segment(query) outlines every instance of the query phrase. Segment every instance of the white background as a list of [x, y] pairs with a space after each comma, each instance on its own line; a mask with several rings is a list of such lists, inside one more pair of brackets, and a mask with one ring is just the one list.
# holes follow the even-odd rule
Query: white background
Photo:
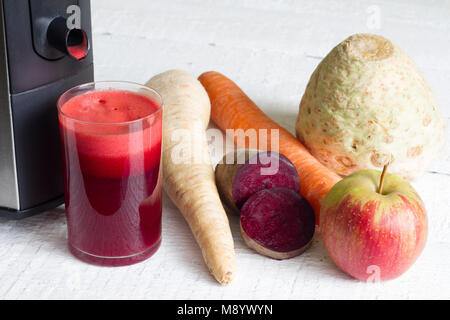
[[[173, 68], [181, 68], [196, 75], [209, 70], [219, 71], [236, 81], [263, 110], [293, 133], [299, 102], [311, 73], [323, 57], [337, 44], [353, 33], [366, 32], [381, 34], [399, 45], [412, 57], [423, 72], [440, 101], [442, 112], [448, 124], [450, 116], [450, 1], [369, 1], [219, 0], [215, 1], [197, 0], [92, 0], [93, 34], [96, 80], [126, 80], [144, 83], [154, 74]], [[329, 258], [318, 235], [309, 251], [301, 256], [285, 261], [275, 261], [258, 255], [246, 247], [241, 238], [237, 219], [232, 217], [230, 221], [235, 241], [238, 269], [234, 282], [226, 287], [218, 285], [207, 271], [198, 248], [185, 222], [170, 200], [165, 199], [163, 213], [163, 242], [159, 251], [149, 260], [133, 266], [117, 268], [96, 267], [77, 261], [67, 250], [66, 222], [63, 207], [22, 221], [0, 220], [0, 298], [17, 299], [39, 298], [126, 299], [303, 299], [343, 299], [450, 298], [450, 152], [447, 144], [446, 150], [424, 177], [413, 183], [427, 206], [430, 227], [427, 246], [417, 263], [403, 276], [387, 283], [372, 284], [356, 281], [337, 269]]]

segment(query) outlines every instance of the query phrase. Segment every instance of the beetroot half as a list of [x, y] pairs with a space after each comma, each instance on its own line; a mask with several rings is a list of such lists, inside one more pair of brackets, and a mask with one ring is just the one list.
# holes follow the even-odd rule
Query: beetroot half
[[259, 253], [278, 260], [287, 259], [299, 255], [305, 251], [312, 240], [315, 230], [315, 215], [313, 210], [307, 200], [297, 193], [289, 189], [281, 188], [273, 188], [259, 191], [248, 199], [242, 208], [240, 217], [241, 231], [244, 240], [247, 245]]
[[215, 172], [216, 185], [225, 208], [229, 212], [239, 215], [240, 209], [249, 197], [260, 190], [278, 187], [291, 189], [296, 192], [299, 192], [299, 177], [296, 169], [292, 163], [284, 156], [276, 152], [270, 151], [271, 152], [245, 149], [240, 149], [230, 153], [226, 154], [222, 160], [217, 166]]
[[237, 208], [241, 209], [247, 199], [257, 192], [264, 189], [279, 188], [285, 188], [290, 189], [298, 193], [299, 191], [299, 177], [295, 166], [283, 155], [276, 152], [268, 151], [270, 152], [261, 152], [249, 158], [236, 172], [232, 185], [232, 193], [234, 202]]

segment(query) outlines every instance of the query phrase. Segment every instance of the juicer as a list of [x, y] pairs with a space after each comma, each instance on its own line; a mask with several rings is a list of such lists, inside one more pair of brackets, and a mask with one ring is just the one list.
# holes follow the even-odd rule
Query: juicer
[[90, 6], [90, 0], [0, 0], [0, 215], [17, 219], [29, 216], [56, 207], [64, 202], [64, 191], [62, 173], [62, 160], [60, 152], [60, 141], [56, 103], [59, 96], [67, 90], [77, 85], [93, 81], [93, 66]]

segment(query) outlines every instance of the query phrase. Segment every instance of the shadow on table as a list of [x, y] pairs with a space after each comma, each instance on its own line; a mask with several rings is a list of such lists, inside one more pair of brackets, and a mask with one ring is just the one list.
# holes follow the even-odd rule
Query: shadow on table
[[210, 273], [205, 263], [200, 249], [187, 223], [181, 213], [165, 192], [163, 193], [163, 221], [162, 244], [160, 250], [164, 250], [164, 254], [166, 259], [170, 260], [170, 264], [177, 266], [177, 269], [182, 269], [186, 278], [192, 277], [197, 281], [208, 282], [212, 284], [218, 284]]

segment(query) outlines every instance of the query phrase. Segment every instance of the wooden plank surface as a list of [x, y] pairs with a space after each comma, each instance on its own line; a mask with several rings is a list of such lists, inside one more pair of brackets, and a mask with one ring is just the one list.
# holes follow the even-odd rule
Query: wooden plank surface
[[[208, 70], [220, 71], [236, 81], [261, 108], [281, 124], [293, 132], [299, 102], [312, 71], [332, 47], [353, 33], [368, 32], [381, 34], [398, 44], [414, 59], [436, 93], [448, 124], [450, 117], [450, 18], [450, 1], [350, 1], [188, 0], [130, 0], [125, 3], [118, 0], [92, 0], [96, 80], [125, 80], [143, 83], [155, 74], [173, 68], [180, 68], [197, 75]], [[285, 261], [274, 261], [258, 255], [246, 247], [241, 238], [237, 219], [233, 216], [230, 221], [236, 245], [238, 273], [234, 282], [226, 287], [219, 286], [208, 273], [198, 248], [185, 222], [170, 200], [164, 198], [163, 221], [163, 242], [161, 248], [151, 259], [133, 266], [117, 268], [106, 268], [87, 265], [72, 257], [66, 247], [67, 235], [64, 207], [21, 221], [0, 220], [0, 298], [17, 299], [29, 298], [144, 299], [279, 299], [320, 298], [345, 299], [450, 298], [450, 152], [448, 147], [425, 176], [414, 183], [425, 202], [429, 215], [430, 230], [427, 246], [417, 263], [403, 276], [387, 283], [371, 284], [355, 281], [337, 269], [327, 255], [318, 235], [309, 251], [301, 256]]]

